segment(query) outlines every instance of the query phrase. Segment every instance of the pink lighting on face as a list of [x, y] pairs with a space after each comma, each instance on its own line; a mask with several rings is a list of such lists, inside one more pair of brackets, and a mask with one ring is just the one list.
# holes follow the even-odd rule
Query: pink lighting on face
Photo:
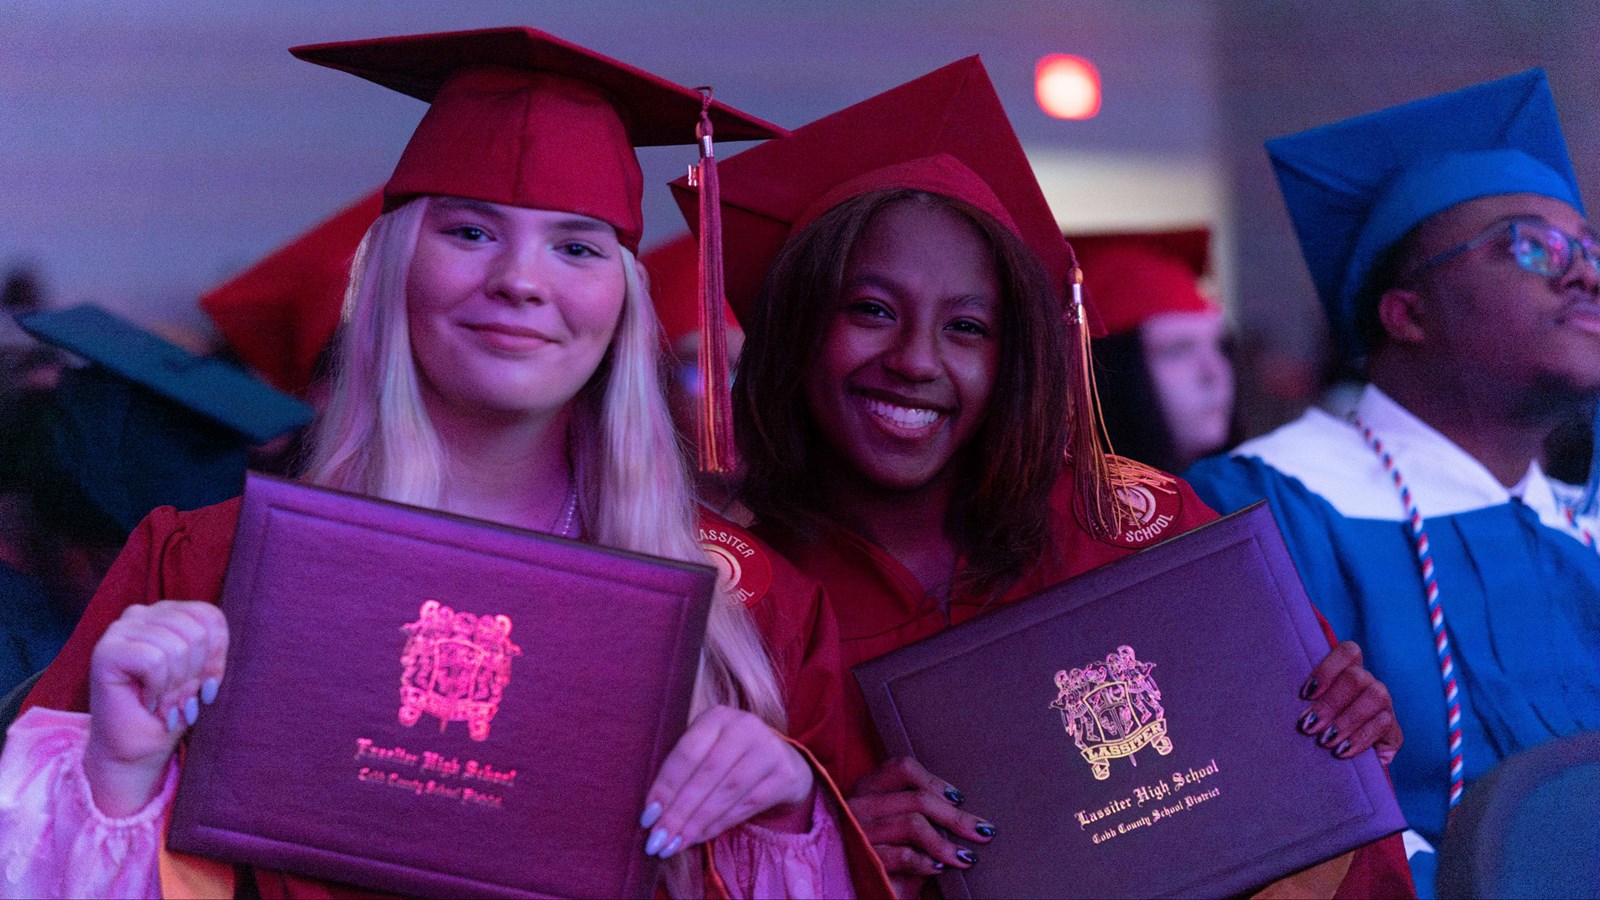
[[1064, 54], [1052, 54], [1041, 58], [1036, 65], [1036, 97], [1041, 108], [1051, 116], [1064, 119], [1085, 119], [1093, 117], [1099, 112], [1101, 104], [1101, 85], [1099, 73], [1094, 65], [1081, 57]]

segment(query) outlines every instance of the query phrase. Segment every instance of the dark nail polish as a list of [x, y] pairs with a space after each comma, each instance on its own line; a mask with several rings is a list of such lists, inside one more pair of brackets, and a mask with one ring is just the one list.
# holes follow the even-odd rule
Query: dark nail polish
[[956, 853], [957, 858], [970, 866], [977, 862], [977, 857], [973, 852], [964, 848], [958, 850]]
[[964, 803], [965, 798], [963, 793], [952, 786], [947, 786], [943, 793], [950, 802], [958, 806]]
[[1319, 719], [1318, 714], [1314, 711], [1310, 711], [1302, 718], [1301, 727], [1303, 731], [1309, 732], [1314, 726]]
[[1331, 746], [1333, 741], [1338, 736], [1338, 729], [1336, 725], [1330, 725], [1319, 739], [1319, 743], [1326, 747]]
[[945, 864], [941, 861], [934, 860], [932, 864], [933, 869], [937, 872], [943, 871], [945, 868]]
[[1338, 757], [1343, 757], [1345, 753], [1349, 750], [1353, 743], [1348, 739], [1345, 739], [1334, 752], [1334, 755]]
[[1302, 699], [1311, 699], [1316, 692], [1319, 686], [1318, 680], [1314, 677], [1308, 679], [1302, 688], [1301, 695]]
[[991, 823], [985, 822], [980, 822], [975, 825], [975, 831], [982, 837], [992, 837], [996, 834], [996, 829]]

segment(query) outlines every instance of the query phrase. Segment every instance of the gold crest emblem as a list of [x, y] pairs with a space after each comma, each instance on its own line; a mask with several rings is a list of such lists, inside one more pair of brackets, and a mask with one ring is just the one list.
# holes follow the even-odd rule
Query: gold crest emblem
[[439, 718], [441, 733], [451, 721], [466, 721], [471, 739], [486, 741], [504, 691], [511, 677], [511, 659], [522, 651], [509, 639], [513, 621], [506, 615], [479, 615], [455, 611], [430, 598], [421, 605], [419, 619], [401, 627], [409, 636], [402, 652], [399, 722], [406, 727], [415, 726], [424, 712]]
[[1150, 746], [1163, 756], [1172, 753], [1159, 687], [1151, 674], [1155, 664], [1138, 661], [1132, 646], [1122, 645], [1102, 661], [1055, 673], [1057, 696], [1049, 707], [1060, 710], [1065, 728], [1098, 781], [1109, 779], [1111, 760], [1126, 757], [1136, 766], [1135, 753]]

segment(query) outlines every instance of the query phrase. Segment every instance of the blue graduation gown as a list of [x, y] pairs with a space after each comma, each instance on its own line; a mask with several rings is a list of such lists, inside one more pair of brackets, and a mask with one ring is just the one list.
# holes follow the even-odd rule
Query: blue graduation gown
[[[1391, 452], [1425, 520], [1461, 690], [1464, 761], [1467, 786], [1504, 757], [1552, 738], [1600, 727], [1600, 558], [1566, 522], [1562, 510], [1576, 499], [1579, 489], [1552, 481], [1534, 464], [1522, 482], [1508, 491], [1473, 457], [1369, 385], [1354, 410]], [[1390, 771], [1399, 801], [1413, 829], [1435, 847], [1443, 836], [1448, 806], [1449, 773], [1446, 708], [1421, 577], [1396, 487], [1354, 425], [1314, 409], [1293, 423], [1193, 467], [1184, 477], [1210, 506], [1227, 513], [1265, 498], [1274, 512], [1308, 592], [1341, 639], [1355, 640], [1365, 652], [1365, 666], [1388, 686], [1406, 738]], [[1432, 896], [1436, 855], [1426, 849], [1410, 857], [1419, 895]], [[1579, 519], [1599, 537], [1600, 521]]]

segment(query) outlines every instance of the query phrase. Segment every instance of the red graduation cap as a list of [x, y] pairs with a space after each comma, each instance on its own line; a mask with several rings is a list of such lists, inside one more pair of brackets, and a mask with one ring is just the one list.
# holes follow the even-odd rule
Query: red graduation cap
[[354, 252], [382, 208], [382, 193], [375, 190], [199, 299], [199, 303], [243, 361], [279, 390], [302, 396], [310, 384], [317, 359], [331, 340], [339, 321]]
[[636, 252], [642, 232], [642, 177], [633, 147], [695, 143], [703, 108], [718, 137], [727, 140], [760, 139], [784, 134], [781, 128], [717, 102], [705, 104], [701, 93], [529, 27], [506, 28], [384, 38], [296, 47], [290, 51], [299, 58], [351, 73], [430, 103], [384, 190], [386, 210], [421, 194], [451, 195], [516, 206], [573, 212], [599, 219], [614, 226], [623, 245]]
[[[973, 55], [799, 128], [788, 138], [754, 147], [722, 162], [719, 171], [726, 252], [727, 298], [737, 316], [745, 317], [764, 280], [767, 269], [786, 239], [818, 216], [852, 197], [883, 188], [913, 188], [958, 199], [977, 207], [1013, 230], [1040, 257], [1058, 290], [1064, 290], [1074, 259], [981, 61]], [[695, 189], [683, 178], [672, 184], [679, 205], [694, 226]]]
[[1208, 272], [1210, 231], [1204, 227], [1179, 230], [1067, 235], [1083, 269], [1084, 287], [1101, 317], [1107, 333], [1116, 334], [1132, 331], [1153, 315], [1170, 312], [1215, 312], [1219, 305], [1199, 291], [1198, 280]]

